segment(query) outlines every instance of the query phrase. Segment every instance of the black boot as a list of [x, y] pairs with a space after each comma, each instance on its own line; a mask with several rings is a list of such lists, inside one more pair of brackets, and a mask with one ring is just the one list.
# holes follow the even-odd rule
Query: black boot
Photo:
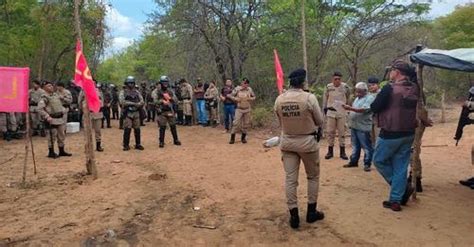
[[46, 133], [44, 129], [42, 129], [44, 128], [40, 129], [40, 136], [42, 137], [46, 137]]
[[341, 145], [340, 150], [340, 158], [344, 160], [348, 160], [348, 157], [345, 152], [345, 147], [342, 147]]
[[72, 156], [72, 154], [65, 152], [64, 147], [59, 147], [59, 152], [58, 156], [65, 156], [69, 157], [67, 156]]
[[230, 139], [229, 144], [234, 144], [235, 142], [235, 134], [231, 134], [231, 138]]
[[141, 132], [140, 128], [135, 128], [134, 131], [135, 141], [136, 145], [135, 143], [135, 149], [140, 150], [144, 150], [144, 148], [141, 144]]
[[416, 180], [416, 192], [423, 192], [423, 189], [421, 181], [421, 177], [417, 177]]
[[324, 219], [324, 214], [323, 212], [317, 211], [317, 203], [311, 203], [313, 204], [308, 204], [307, 211], [307, 215], [306, 220], [308, 223], [312, 223], [316, 221]]
[[325, 157], [325, 159], [329, 159], [333, 158], [334, 155], [333, 146], [329, 146], [328, 148], [328, 152]]
[[173, 138], [174, 145], [179, 145], [177, 146], [181, 145], [181, 143], [178, 138], [177, 130], [175, 125], [171, 126], [170, 127], [170, 128]]
[[96, 143], [96, 151], [101, 152], [105, 151], [104, 150], [101, 146], [101, 143], [102, 142], [98, 141]]
[[130, 128], [126, 128], [124, 129], [123, 138], [123, 151], [127, 151], [130, 150], [130, 145], [129, 147], [130, 140], [131, 130]]
[[242, 133], [241, 137], [241, 141], [243, 144], [247, 143], [246, 136], [247, 134], [246, 133]]
[[164, 147], [164, 143], [166, 130], [166, 127], [160, 127], [159, 132], [159, 147], [162, 148]]
[[54, 151], [54, 148], [49, 148], [49, 152], [47, 157], [50, 158], [56, 159], [58, 156]]
[[299, 227], [300, 220], [299, 219], [298, 208], [294, 208], [289, 210], [290, 214], [290, 219], [289, 221], [291, 228], [296, 229]]
[[3, 139], [6, 141], [11, 141], [11, 136], [9, 132], [7, 131], [5, 132], [3, 132]]

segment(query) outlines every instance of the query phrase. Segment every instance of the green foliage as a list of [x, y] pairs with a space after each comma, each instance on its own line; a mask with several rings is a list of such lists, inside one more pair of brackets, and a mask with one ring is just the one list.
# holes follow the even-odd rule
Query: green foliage
[[457, 7], [455, 11], [449, 15], [439, 18], [435, 23], [435, 27], [437, 30], [437, 36], [440, 40], [442, 44], [444, 49], [469, 48], [474, 47], [474, 3], [461, 7]]
[[[245, 25], [244, 21], [249, 2], [243, 1], [157, 1], [159, 7], [150, 20], [150, 27], [145, 36], [135, 44], [123, 52], [103, 61], [99, 68], [98, 77], [103, 80], [121, 83], [126, 76], [131, 74], [143, 81], [152, 81], [165, 74], [176, 80], [183, 77], [192, 82], [199, 76], [207, 81], [215, 79], [220, 87], [223, 83], [223, 77], [234, 78], [234, 83], [238, 83], [241, 77], [248, 77], [257, 96], [257, 104], [272, 105], [277, 95], [273, 58], [273, 49], [277, 49], [284, 72], [286, 76], [294, 69], [303, 67], [301, 0], [277, 1], [254, 1], [259, 6], [255, 11], [255, 17], [247, 20], [253, 23], [247, 37], [245, 32], [240, 31]], [[408, 59], [407, 54], [418, 44], [423, 44], [433, 48], [442, 48], [473, 47], [472, 26], [474, 15], [468, 15], [472, 12], [472, 5], [461, 7], [451, 14], [433, 21], [423, 20], [421, 15], [427, 12], [429, 4], [400, 4], [400, 1], [368, 0], [361, 1], [345, 0], [343, 1], [305, 1], [305, 10], [308, 62], [308, 78], [310, 89], [321, 101], [324, 85], [331, 80], [332, 71], [339, 70], [344, 74], [343, 80], [347, 82], [366, 81], [368, 76], [376, 76], [382, 79], [387, 65], [395, 59]], [[448, 97], [464, 95], [464, 91], [470, 80], [465, 73], [458, 73], [425, 68], [425, 86], [429, 91], [446, 90]], [[430, 94], [432, 98], [437, 98], [438, 94]], [[222, 14], [218, 10], [225, 10]]]
[[[13, 66], [30, 67], [32, 78], [48, 79], [52, 80], [71, 79], [74, 74], [74, 61], [75, 35], [73, 21], [73, 1], [63, 0], [40, 2], [36, 0], [1, 0], [0, 5], [0, 31], [2, 35], [0, 42], [0, 65], [5, 66]], [[105, 16], [105, 7], [102, 1], [86, 0], [82, 6], [81, 11], [82, 30], [84, 45], [84, 52], [88, 58], [93, 70], [104, 48], [106, 27], [103, 23]]]
[[273, 112], [272, 107], [267, 105], [268, 106], [263, 105], [259, 105], [252, 109], [251, 114], [252, 126], [257, 128], [266, 127], [267, 124], [271, 122], [271, 121], [275, 116]]

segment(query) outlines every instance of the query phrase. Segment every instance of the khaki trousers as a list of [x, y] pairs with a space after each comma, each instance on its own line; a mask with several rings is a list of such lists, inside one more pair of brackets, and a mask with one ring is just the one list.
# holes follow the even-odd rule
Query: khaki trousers
[[308, 203], [316, 203], [318, 198], [319, 184], [319, 176], [320, 172], [319, 165], [319, 150], [315, 152], [304, 153], [283, 151], [282, 152], [282, 159], [284, 168], [286, 175], [285, 184], [287, 203], [289, 209], [296, 208], [298, 207], [297, 202], [297, 194], [298, 180], [300, 161], [302, 160], [306, 171], [308, 188], [307, 187], [308, 199]]
[[0, 132], [2, 132], [13, 131], [13, 132], [17, 131], [17, 127], [18, 127], [16, 118], [14, 113], [2, 113], [4, 112], [0, 113]]
[[247, 134], [247, 129], [250, 125], [250, 111], [248, 110], [244, 110], [236, 108], [235, 115], [231, 132], [231, 134], [236, 134], [234, 133], [240, 132], [243, 134]]
[[40, 129], [41, 125], [41, 120], [42, 122], [40, 114], [37, 112], [30, 112], [32, 128], [33, 130], [37, 130]]
[[328, 145], [333, 147], [335, 143], [336, 129], [338, 133], [338, 139], [340, 147], [344, 147], [345, 145], [345, 138], [346, 120], [346, 116], [338, 118], [332, 117], [327, 117], [327, 125]]
[[102, 119], [92, 119], [92, 127], [95, 133], [95, 138], [96, 142], [101, 142], [101, 133]]
[[58, 145], [58, 147], [64, 147], [65, 145], [65, 141], [66, 135], [65, 133], [66, 129], [66, 125], [62, 124], [60, 125], [56, 125], [47, 130], [46, 135], [47, 133], [48, 141], [48, 146], [49, 148], [53, 148], [54, 143], [57, 141]]
[[422, 167], [420, 155], [421, 155], [421, 151], [422, 137], [425, 130], [425, 127], [421, 125], [421, 126], [416, 129], [415, 132], [415, 138], [414, 140], [412, 152], [410, 160], [411, 166], [411, 175], [417, 178], [421, 178], [422, 176]]
[[190, 100], [183, 100], [183, 111], [184, 115], [189, 116], [193, 115], [192, 114], [192, 101]]
[[127, 113], [125, 117], [123, 127], [126, 128], [131, 128], [135, 129], [140, 128], [140, 116], [139, 111], [138, 111], [131, 113]]

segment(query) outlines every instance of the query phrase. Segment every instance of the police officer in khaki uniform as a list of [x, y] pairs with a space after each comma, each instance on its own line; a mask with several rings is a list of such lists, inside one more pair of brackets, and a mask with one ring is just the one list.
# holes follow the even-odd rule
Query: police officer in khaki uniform
[[[64, 151], [66, 137], [65, 132], [65, 124], [63, 115], [67, 113], [65, 108], [63, 107], [63, 103], [59, 94], [54, 91], [54, 87], [52, 83], [48, 81], [44, 81], [44, 86], [45, 94], [43, 94], [39, 103], [38, 104], [38, 111], [39, 113], [45, 121], [45, 124], [48, 131], [48, 143], [49, 151], [48, 158], [56, 158], [59, 156], [71, 156], [71, 154]], [[54, 144], [57, 140], [59, 151], [58, 155], [54, 152]]]
[[33, 131], [33, 136], [35, 136], [39, 134], [39, 132], [42, 136], [46, 136], [43, 128], [41, 119], [40, 115], [37, 110], [39, 101], [41, 100], [41, 96], [46, 92], [41, 88], [41, 84], [39, 80], [35, 79], [34, 81], [33, 79], [33, 88], [29, 90], [29, 110], [31, 118], [31, 123]]
[[192, 124], [192, 119], [193, 111], [192, 113], [193, 89], [192, 87], [184, 78], [180, 80], [181, 96], [183, 101], [183, 105], [184, 121], [184, 125], [189, 126], [193, 125]]
[[[91, 119], [91, 124], [93, 129], [94, 129], [96, 144], [96, 151], [101, 152], [105, 151], [104, 150], [101, 144], [101, 129], [104, 116], [103, 111], [100, 110], [96, 113], [91, 111], [90, 113]], [[100, 102], [100, 107], [102, 108], [104, 104], [104, 97], [102, 92], [100, 89], [100, 84], [96, 84], [96, 92], [99, 98]], [[81, 91], [78, 98], [78, 104], [81, 108], [81, 109], [85, 108], [83, 106], [85, 103], [84, 97], [85, 99], [84, 91]]]
[[350, 90], [349, 86], [346, 83], [342, 82], [342, 74], [336, 71], [333, 75], [332, 82], [326, 86], [323, 98], [323, 108], [326, 115], [326, 123], [328, 142], [328, 152], [325, 157], [325, 159], [331, 159], [334, 155], [334, 148], [336, 132], [337, 129], [340, 149], [340, 157], [344, 160], [349, 160], [345, 152], [345, 141], [344, 141], [346, 126], [346, 118], [347, 114], [342, 105], [349, 104]]
[[67, 124], [69, 108], [70, 108], [70, 104], [72, 103], [73, 99], [71, 92], [69, 90], [65, 89], [65, 86], [63, 82], [58, 82], [56, 86], [57, 88], [57, 93], [59, 96], [63, 106], [65, 109], [65, 114], [63, 115], [64, 125], [66, 125]]
[[3, 139], [9, 142], [12, 138], [17, 139], [21, 139], [20, 135], [17, 133], [18, 127], [17, 121], [16, 118], [15, 113], [11, 112], [10, 113], [6, 112], [0, 112], [0, 131], [3, 135]]
[[173, 105], [177, 100], [175, 95], [171, 89], [170, 91], [169, 85], [170, 79], [166, 76], [161, 76], [160, 81], [161, 86], [159, 90], [154, 91], [155, 93], [153, 95], [154, 101], [157, 106], [158, 119], [159, 131], [159, 147], [162, 148], [164, 147], [164, 142], [167, 125], [169, 125], [173, 137], [173, 141], [174, 145], [181, 145], [181, 142], [179, 141], [176, 126], [175, 111], [174, 113]]
[[246, 138], [247, 134], [247, 129], [250, 125], [250, 120], [251, 102], [255, 100], [255, 95], [251, 87], [249, 87], [249, 81], [247, 78], [243, 78], [241, 85], [235, 88], [232, 93], [229, 97], [237, 104], [237, 108], [235, 114], [235, 116], [231, 132], [231, 136], [229, 144], [235, 144], [235, 136], [236, 132], [241, 131], [241, 142], [245, 144], [247, 142]]
[[217, 113], [219, 97], [219, 92], [215, 84], [215, 81], [211, 81], [209, 87], [206, 91], [205, 95], [204, 96], [206, 100], [206, 105], [208, 108], [210, 114], [209, 115], [210, 124], [213, 128], [217, 126], [218, 115]]
[[140, 117], [140, 110], [144, 104], [144, 100], [142, 96], [135, 86], [135, 78], [131, 76], [126, 78], [125, 83], [126, 88], [120, 92], [119, 99], [120, 103], [123, 108], [123, 112], [124, 116], [123, 125], [124, 130], [123, 139], [123, 150], [126, 151], [130, 150], [129, 144], [130, 142], [131, 129], [134, 128], [135, 144], [136, 142], [135, 149], [140, 150], [144, 150], [144, 148], [141, 144]]
[[319, 160], [318, 127], [322, 126], [324, 120], [316, 96], [303, 90], [306, 73], [305, 69], [297, 69], [291, 73], [289, 77], [291, 88], [277, 98], [275, 102], [274, 109], [282, 128], [280, 147], [282, 154], [282, 159], [286, 176], [285, 182], [287, 203], [290, 213], [290, 226], [293, 228], [299, 228], [299, 220], [297, 198], [297, 190], [300, 161], [303, 161], [308, 181], [308, 204], [306, 222], [311, 223], [324, 218], [324, 214], [316, 209], [318, 196], [320, 165]]

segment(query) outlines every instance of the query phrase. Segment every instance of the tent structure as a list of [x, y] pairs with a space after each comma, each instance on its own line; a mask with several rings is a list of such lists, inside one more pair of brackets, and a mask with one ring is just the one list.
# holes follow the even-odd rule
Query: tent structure
[[[450, 50], [443, 50], [424, 48], [424, 50], [420, 44], [416, 48], [416, 53], [410, 55], [410, 61], [418, 65], [416, 67], [418, 84], [422, 93], [424, 84], [423, 79], [423, 67], [427, 66], [450, 70], [468, 72], [474, 72], [474, 48], [465, 48]], [[425, 127], [422, 125], [416, 129], [415, 136], [415, 145], [414, 149], [421, 150], [421, 141]], [[422, 97], [418, 104], [418, 111], [419, 116], [422, 114], [427, 114], [425, 107], [425, 103]], [[415, 187], [415, 191], [412, 196], [416, 200], [416, 187], [415, 178], [413, 175], [412, 179], [412, 183]], [[420, 152], [413, 153], [419, 156]]]
[[453, 70], [467, 72], [474, 72], [474, 48], [465, 48], [450, 50], [446, 50], [430, 49], [426, 48], [418, 52], [410, 55], [410, 59], [413, 63], [445, 69], [449, 70]]

